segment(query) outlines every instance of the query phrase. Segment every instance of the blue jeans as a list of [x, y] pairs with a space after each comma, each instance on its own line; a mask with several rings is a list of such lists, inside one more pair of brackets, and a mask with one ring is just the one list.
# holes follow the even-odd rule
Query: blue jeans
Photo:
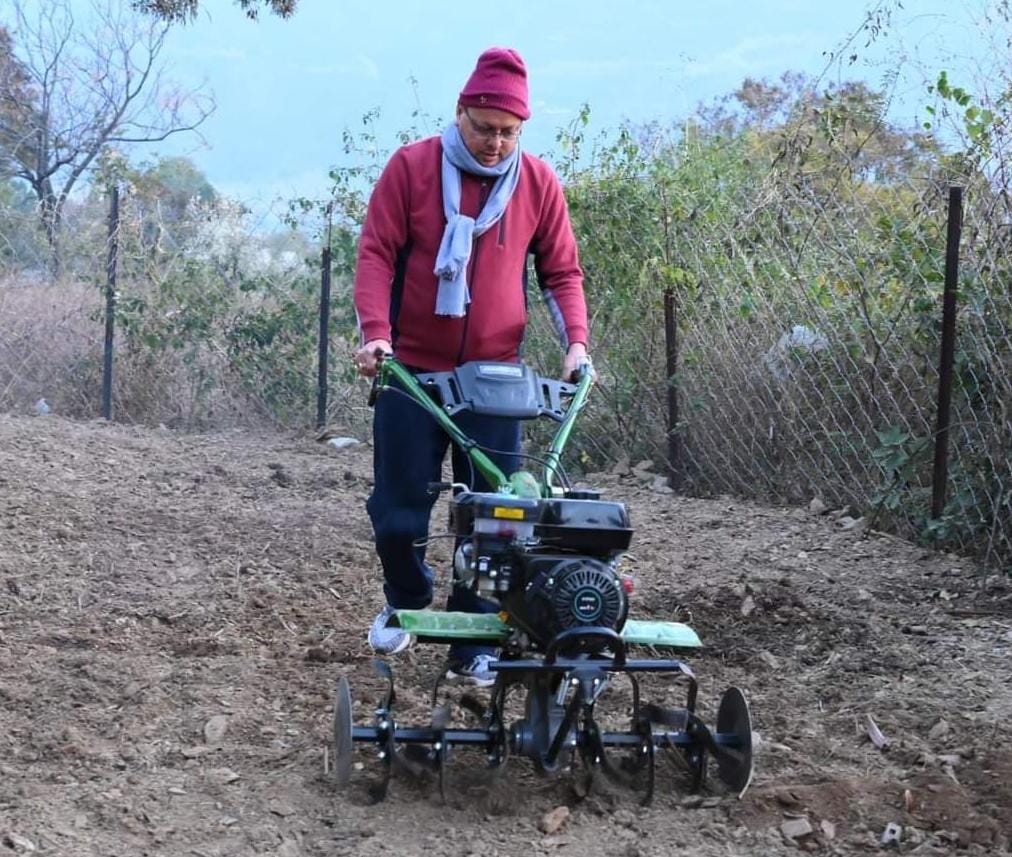
[[[425, 560], [425, 544], [415, 544], [428, 538], [430, 513], [438, 495], [428, 492], [428, 483], [441, 481], [441, 467], [451, 440], [430, 414], [395, 387], [383, 392], [376, 400], [373, 427], [374, 451], [374, 488], [366, 506], [374, 529], [376, 549], [384, 571], [384, 591], [388, 605], [400, 609], [419, 609], [429, 606], [433, 597], [433, 571]], [[516, 420], [490, 417], [463, 411], [453, 419], [464, 433], [486, 449], [503, 451], [487, 453], [507, 476], [517, 469], [521, 424]], [[446, 604], [446, 610], [476, 613], [495, 612], [499, 607], [454, 580]], [[452, 451], [453, 481], [469, 484], [476, 491], [496, 490], [474, 469], [466, 455], [454, 444]], [[461, 665], [477, 655], [494, 651], [493, 647], [455, 644], [450, 648], [450, 660]]]

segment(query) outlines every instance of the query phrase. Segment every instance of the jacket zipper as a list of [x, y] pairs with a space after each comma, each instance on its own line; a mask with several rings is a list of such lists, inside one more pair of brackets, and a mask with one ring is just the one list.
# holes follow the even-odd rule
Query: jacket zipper
[[[476, 281], [475, 273], [477, 269], [477, 261], [481, 235], [473, 238], [471, 258], [467, 276], [472, 302]], [[460, 365], [463, 360], [463, 356], [465, 352], [470, 315], [469, 306], [466, 307], [459, 351], [456, 361], [456, 365]], [[476, 216], [480, 213], [486, 203], [489, 192], [488, 182], [482, 181], [479, 192], [479, 204]]]

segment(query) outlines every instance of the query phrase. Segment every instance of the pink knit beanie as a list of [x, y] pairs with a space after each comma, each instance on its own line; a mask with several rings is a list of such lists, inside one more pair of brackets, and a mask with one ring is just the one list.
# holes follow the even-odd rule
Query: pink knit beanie
[[460, 94], [458, 101], [464, 107], [492, 108], [506, 111], [524, 120], [529, 118], [527, 74], [524, 62], [514, 49], [494, 47], [486, 50], [479, 57], [475, 68]]

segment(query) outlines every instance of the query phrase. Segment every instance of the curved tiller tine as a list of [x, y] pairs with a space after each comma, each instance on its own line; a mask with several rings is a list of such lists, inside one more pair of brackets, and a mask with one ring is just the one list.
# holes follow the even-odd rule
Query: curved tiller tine
[[451, 721], [451, 709], [449, 703], [445, 703], [433, 709], [431, 720], [431, 727], [436, 733], [437, 739], [432, 751], [433, 764], [437, 767], [438, 777], [438, 783], [441, 800], [446, 804], [446, 766], [448, 754], [448, 746], [446, 738], [446, 731]]
[[645, 703], [640, 706], [640, 717], [652, 724], [665, 727], [673, 731], [685, 731], [689, 719], [687, 709], [671, 709], [662, 707], [652, 703]]
[[389, 712], [396, 701], [396, 696], [394, 688], [394, 680], [392, 670], [389, 664], [378, 658], [373, 658], [373, 664], [375, 671], [378, 676], [387, 680], [388, 686], [386, 694], [382, 702], [381, 707], [384, 711]]
[[476, 696], [470, 693], [463, 693], [458, 700], [459, 705], [477, 719], [482, 720], [486, 718], [487, 712], [487, 705]]
[[431, 718], [430, 727], [436, 731], [443, 731], [449, 726], [451, 719], [451, 708], [449, 703], [443, 703], [433, 709]]

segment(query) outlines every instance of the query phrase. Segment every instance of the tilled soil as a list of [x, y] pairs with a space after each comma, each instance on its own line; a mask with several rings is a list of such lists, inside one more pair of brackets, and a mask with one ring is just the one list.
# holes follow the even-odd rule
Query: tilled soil
[[[370, 804], [370, 788], [382, 770], [373, 749], [359, 748], [351, 787], [341, 792], [328, 774], [333, 690], [341, 674], [352, 682], [357, 723], [368, 724], [381, 690], [364, 634], [383, 597], [363, 503], [370, 489], [370, 453], [366, 444], [339, 450], [311, 439], [242, 433], [193, 436], [107, 424], [0, 415], [0, 854], [123, 855], [560, 855], [777, 854], [803, 850], [850, 854], [887, 847], [907, 854], [1006, 853], [1012, 832], [1011, 668], [1012, 590], [1007, 576], [867, 530], [841, 513], [762, 507], [730, 499], [692, 500], [657, 492], [648, 469], [596, 475], [588, 480], [628, 505], [637, 532], [624, 568], [635, 574], [634, 617], [691, 621], [706, 646], [688, 659], [700, 682], [700, 711], [710, 724], [725, 686], [746, 689], [757, 734], [756, 777], [742, 800], [716, 787], [690, 796], [686, 774], [664, 757], [658, 761], [658, 794], [647, 809], [624, 787], [595, 788], [587, 796], [569, 777], [539, 778], [522, 759], [492, 777], [481, 753], [458, 748], [450, 760], [445, 804], [435, 783], [396, 778], [384, 803]], [[427, 725], [432, 681], [442, 668], [443, 647], [418, 645], [393, 659], [401, 724]], [[684, 686], [654, 677], [643, 695], [663, 705], [682, 705]], [[628, 692], [617, 685], [599, 704], [621, 719]], [[557, 830], [543, 832], [545, 815], [569, 812]], [[446, 541], [436, 541], [431, 555], [445, 569]], [[433, 530], [446, 519], [440, 504]]]

